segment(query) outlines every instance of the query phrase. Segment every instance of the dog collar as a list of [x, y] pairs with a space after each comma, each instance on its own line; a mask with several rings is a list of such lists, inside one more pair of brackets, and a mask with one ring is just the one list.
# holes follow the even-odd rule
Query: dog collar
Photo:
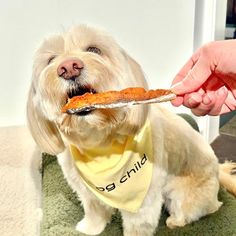
[[153, 165], [153, 150], [152, 143], [151, 126], [148, 120], [137, 135], [128, 137], [124, 144], [121, 144], [115, 141], [110, 147], [99, 148], [87, 150], [82, 154], [75, 146], [71, 145], [70, 150], [81, 177], [87, 187], [101, 200], [112, 207], [121, 209], [132, 212], [137, 212], [139, 209], [148, 191], [151, 182]]

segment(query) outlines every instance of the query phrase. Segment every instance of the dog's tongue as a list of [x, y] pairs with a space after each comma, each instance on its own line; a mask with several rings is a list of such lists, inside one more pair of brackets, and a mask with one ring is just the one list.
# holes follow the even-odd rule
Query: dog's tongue
[[62, 113], [75, 114], [79, 114], [84, 112], [88, 112], [97, 109], [111, 109], [118, 108], [135, 105], [144, 104], [158, 103], [172, 100], [176, 98], [176, 95], [172, 91], [163, 89], [151, 90], [146, 91], [144, 88], [129, 88], [119, 91], [111, 91], [100, 93], [93, 94], [91, 93], [86, 93], [81, 96], [76, 96], [70, 99], [66, 105], [62, 109]]

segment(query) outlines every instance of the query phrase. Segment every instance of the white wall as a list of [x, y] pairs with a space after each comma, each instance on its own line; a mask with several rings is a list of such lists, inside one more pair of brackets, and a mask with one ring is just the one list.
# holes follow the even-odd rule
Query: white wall
[[[216, 40], [223, 40], [225, 37], [226, 12], [227, 4], [227, 0], [196, 0], [195, 11], [194, 37], [194, 45], [193, 49], [195, 50], [205, 43]], [[200, 128], [200, 133], [204, 136], [205, 140], [211, 143], [219, 134], [219, 116], [211, 117], [213, 116], [206, 116], [202, 117], [197, 117], [196, 120]]]
[[0, 126], [16, 125], [25, 123], [25, 108], [27, 93], [31, 78], [31, 70], [33, 54], [39, 43], [44, 37], [55, 32], [60, 32], [72, 25], [79, 23], [88, 23], [100, 26], [108, 30], [117, 40], [143, 67], [152, 88], [168, 88], [174, 76], [183, 64], [191, 54], [193, 47], [194, 13], [195, 0], [121, 0], [117, 1], [113, 0], [41, 0], [0, 0], [0, 33], [1, 37], [0, 50]]

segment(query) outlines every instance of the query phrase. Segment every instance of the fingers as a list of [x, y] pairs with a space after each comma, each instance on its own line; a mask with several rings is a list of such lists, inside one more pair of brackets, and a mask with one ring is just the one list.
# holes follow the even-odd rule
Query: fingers
[[223, 106], [222, 106], [220, 111], [219, 114], [223, 114], [234, 110], [236, 109], [236, 100], [232, 92], [233, 91], [228, 90], [227, 93], [228, 93], [227, 97], [225, 101], [225, 105], [224, 103]]
[[199, 89], [198, 91], [190, 94], [187, 94], [183, 96], [177, 96], [177, 98], [171, 102], [173, 106], [177, 106], [183, 105], [189, 108], [194, 108], [198, 106], [202, 101], [202, 97], [205, 92], [203, 89]]
[[236, 108], [236, 100], [234, 96], [232, 91], [228, 91], [228, 95], [226, 100], [225, 103], [230, 110], [235, 110]]
[[224, 104], [221, 109], [219, 114], [223, 114], [227, 113], [231, 111], [228, 107], [228, 106]]
[[182, 97], [179, 96], [175, 103], [175, 105], [183, 105], [191, 109], [193, 113], [197, 116], [211, 115], [214, 116], [228, 112], [235, 109], [236, 105], [236, 101], [233, 96], [231, 92], [227, 90], [227, 88], [223, 86], [218, 89], [219, 90], [213, 91], [209, 90], [205, 92], [203, 89], [200, 89], [196, 92], [189, 94], [187, 94]]
[[178, 96], [172, 103], [176, 106], [183, 105], [191, 109], [192, 113], [196, 115], [197, 116], [201, 116], [210, 115], [215, 116], [229, 112], [236, 109], [236, 101], [232, 92], [228, 90], [224, 85], [217, 90], [215, 91], [206, 91], [206, 92], [202, 89], [200, 89], [196, 92], [182, 96]]
[[231, 78], [229, 75], [228, 78], [222, 78], [222, 80], [223, 80], [226, 85], [227, 83], [227, 87], [231, 90], [232, 94], [236, 100], [236, 80], [235, 78]]
[[216, 91], [210, 91], [204, 95], [203, 101], [200, 105], [195, 108], [192, 109], [193, 114], [194, 114], [197, 116], [203, 116], [208, 114], [209, 115], [215, 116], [220, 114], [223, 112], [228, 112], [227, 106], [225, 103], [226, 99], [228, 95], [228, 90], [224, 87], [222, 87]]
[[188, 94], [184, 96], [184, 98], [183, 105], [189, 108], [194, 108], [198, 106], [199, 106], [200, 103], [202, 103], [202, 94], [201, 94], [198, 92], [193, 92], [195, 93]]
[[192, 109], [191, 109], [193, 114], [197, 116], [203, 116], [208, 114], [213, 106], [214, 106], [215, 100], [215, 96], [211, 94], [205, 94], [203, 97], [202, 103], [201, 103], [196, 107]]
[[183, 97], [182, 96], [178, 96], [173, 100], [171, 101], [172, 105], [177, 107], [183, 104]]

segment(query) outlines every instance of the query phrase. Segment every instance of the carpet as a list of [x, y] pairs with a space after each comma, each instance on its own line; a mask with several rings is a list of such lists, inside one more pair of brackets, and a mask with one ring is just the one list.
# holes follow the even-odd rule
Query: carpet
[[20, 126], [16, 127], [0, 127], [0, 134], [0, 194], [0, 236], [36, 236], [40, 235], [40, 222], [42, 217], [41, 204], [41, 173], [39, 172], [40, 162], [40, 153], [35, 153], [35, 145], [33, 140], [26, 127]]

